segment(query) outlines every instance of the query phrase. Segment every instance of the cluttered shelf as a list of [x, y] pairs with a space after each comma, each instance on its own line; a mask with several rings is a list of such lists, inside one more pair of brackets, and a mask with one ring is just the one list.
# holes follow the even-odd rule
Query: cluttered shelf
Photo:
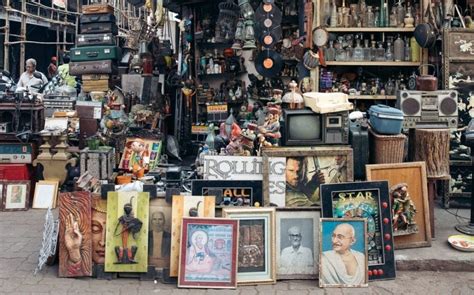
[[375, 33], [390, 32], [396, 33], [400, 32], [414, 32], [415, 28], [411, 28], [389, 27], [378, 27], [374, 28], [368, 27], [337, 27], [333, 28], [326, 28], [327, 32], [358, 32], [356, 33], [365, 32], [371, 32]]
[[248, 73], [246, 71], [242, 71], [240, 72], [232, 72], [226, 73], [208, 74], [200, 74], [198, 75], [200, 79], [214, 78], [217, 79], [226, 79], [231, 78]]
[[416, 62], [394, 61], [327, 61], [326, 64], [328, 66], [393, 66], [397, 67], [407, 66], [405, 67], [414, 66], [420, 66], [422, 62]]

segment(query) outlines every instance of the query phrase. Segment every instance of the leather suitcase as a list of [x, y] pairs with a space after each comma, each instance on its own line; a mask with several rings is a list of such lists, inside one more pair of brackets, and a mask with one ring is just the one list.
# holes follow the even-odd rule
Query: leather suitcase
[[118, 33], [118, 28], [116, 24], [117, 23], [87, 23], [89, 24], [84, 24], [80, 26], [80, 33], [83, 34], [91, 34], [108, 33], [112, 33], [113, 35], [117, 35]]
[[89, 92], [98, 91], [107, 92], [109, 89], [109, 80], [107, 79], [105, 80], [84, 80], [83, 83], [82, 87], [83, 91], [89, 93]]
[[108, 14], [93, 14], [81, 15], [80, 18], [80, 23], [81, 25], [93, 23], [116, 23], [116, 19], [114, 15], [112, 14], [106, 13]]
[[89, 47], [72, 48], [70, 56], [71, 61], [76, 62], [86, 61], [109, 60], [118, 60], [121, 56], [121, 51], [119, 47], [115, 46], [93, 46]]
[[70, 62], [70, 75], [76, 76], [86, 74], [112, 74], [117, 72], [117, 68], [115, 63], [111, 60], [105, 60], [101, 61], [97, 61], [75, 62]]
[[353, 149], [354, 169], [354, 180], [366, 180], [365, 165], [369, 163], [369, 146], [368, 123], [364, 119], [353, 122], [350, 122], [349, 141]]
[[114, 7], [110, 5], [106, 4], [93, 4], [91, 5], [86, 5], [82, 6], [82, 13], [85, 14], [106, 14], [104, 13], [114, 14]]
[[76, 46], [79, 47], [95, 46], [100, 45], [116, 45], [116, 39], [112, 33], [102, 33], [100, 34], [86, 34], [78, 35], [76, 39]]

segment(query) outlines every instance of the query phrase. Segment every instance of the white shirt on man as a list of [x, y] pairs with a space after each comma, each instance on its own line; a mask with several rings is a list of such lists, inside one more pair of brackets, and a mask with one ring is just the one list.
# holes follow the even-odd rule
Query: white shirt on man
[[280, 258], [279, 273], [282, 274], [315, 274], [313, 255], [311, 249], [301, 246], [296, 250], [292, 246], [282, 249]]
[[[37, 85], [42, 83], [38, 79], [33, 76], [33, 73], [31, 74], [26, 71], [20, 76], [20, 78], [17, 85], [19, 87], [29, 87], [33, 85]], [[43, 85], [49, 82], [48, 81], [48, 80], [44, 74], [40, 72], [36, 71], [34, 71], [41, 74], [42, 78], [41, 78]]]
[[351, 249], [350, 251], [354, 256], [357, 262], [357, 266], [355, 274], [351, 276], [347, 274], [346, 267], [342, 259], [340, 254], [333, 250], [324, 251], [320, 262], [322, 267], [321, 270], [320, 278], [323, 284], [334, 285], [339, 285], [343, 284], [348, 285], [360, 285], [365, 283], [365, 277], [367, 270], [366, 259], [363, 253]]

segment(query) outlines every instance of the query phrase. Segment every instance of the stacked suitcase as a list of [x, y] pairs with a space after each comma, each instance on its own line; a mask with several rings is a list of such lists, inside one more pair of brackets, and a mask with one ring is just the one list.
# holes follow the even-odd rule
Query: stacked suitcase
[[114, 14], [114, 8], [106, 4], [96, 4], [92, 5], [83, 6], [83, 13], [80, 18], [80, 33], [77, 37], [76, 42], [76, 47], [71, 49], [71, 56], [70, 71], [71, 75], [82, 76], [83, 84], [83, 91], [87, 93], [100, 91], [105, 92], [112, 87], [112, 76], [117, 74], [117, 65], [118, 61], [121, 57], [121, 52], [120, 48], [116, 46], [116, 38], [118, 31]]

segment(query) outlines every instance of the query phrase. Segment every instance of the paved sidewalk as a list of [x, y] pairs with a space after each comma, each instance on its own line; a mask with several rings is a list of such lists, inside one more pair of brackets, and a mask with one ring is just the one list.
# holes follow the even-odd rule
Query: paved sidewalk
[[[399, 271], [396, 280], [389, 281], [371, 282], [368, 288], [351, 289], [347, 288], [319, 289], [316, 281], [281, 281], [274, 285], [267, 285], [240, 287], [236, 290], [199, 290], [177, 289], [175, 285], [166, 285], [159, 282], [155, 283], [151, 281], [140, 281], [136, 279], [120, 279], [108, 281], [90, 278], [74, 279], [57, 278], [57, 265], [52, 267], [47, 266], [36, 276], [32, 275], [38, 261], [38, 253], [41, 243], [45, 210], [30, 210], [25, 212], [0, 212], [0, 294], [194, 294], [240, 294], [244, 295], [261, 294], [398, 294], [474, 294], [474, 272], [457, 272]], [[474, 252], [469, 255], [470, 259], [474, 259]], [[431, 248], [424, 248], [426, 251]]]

